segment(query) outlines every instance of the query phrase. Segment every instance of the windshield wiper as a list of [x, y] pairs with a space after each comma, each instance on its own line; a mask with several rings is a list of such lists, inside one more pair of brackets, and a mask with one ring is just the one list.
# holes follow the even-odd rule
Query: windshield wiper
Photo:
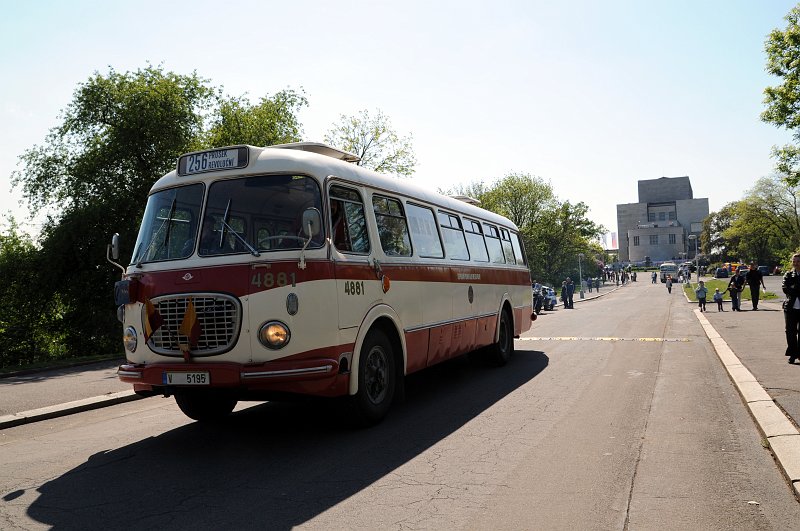
[[145, 257], [151, 249], [156, 241], [158, 236], [164, 228], [169, 221], [174, 211], [176, 204], [176, 197], [173, 198], [170, 208], [170, 213], [168, 217], [163, 221], [161, 225], [158, 229], [154, 234], [149, 244], [138, 258], [136, 265], [137, 268], [141, 268]]
[[175, 212], [176, 204], [176, 198], [174, 198], [172, 202], [168, 217], [166, 221], [167, 225], [163, 245], [163, 247], [167, 248], [167, 258], [169, 258], [169, 247], [168, 247], [172, 224], [173, 218]]
[[223, 216], [220, 220], [223, 229], [220, 232], [220, 240], [219, 247], [222, 248], [224, 241], [225, 229], [228, 229], [249, 251], [254, 257], [259, 257], [260, 253], [249, 243], [234, 229], [228, 224], [227, 220], [229, 217], [231, 203], [231, 199], [229, 199]]

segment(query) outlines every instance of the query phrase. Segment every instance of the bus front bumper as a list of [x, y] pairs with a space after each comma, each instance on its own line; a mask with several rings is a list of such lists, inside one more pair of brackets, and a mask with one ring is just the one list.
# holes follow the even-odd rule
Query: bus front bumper
[[348, 393], [349, 372], [340, 369], [340, 363], [333, 359], [317, 358], [291, 361], [275, 361], [256, 364], [242, 364], [227, 362], [210, 363], [196, 362], [189, 363], [177, 362], [171, 363], [137, 364], [129, 363], [119, 366], [117, 373], [121, 381], [132, 384], [136, 392], [142, 394], [174, 394], [176, 390], [188, 388], [224, 388], [244, 394], [248, 392], [270, 391], [325, 396], [340, 396]]

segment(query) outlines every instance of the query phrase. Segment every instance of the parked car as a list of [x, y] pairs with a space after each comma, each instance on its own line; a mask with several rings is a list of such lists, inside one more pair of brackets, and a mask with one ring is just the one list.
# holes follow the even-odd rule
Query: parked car
[[758, 269], [764, 276], [769, 276], [770, 274], [770, 270], [769, 266], [761, 265], [760, 266], [759, 264]]
[[729, 274], [727, 268], [717, 268], [715, 272], [715, 278], [728, 278]]
[[558, 303], [558, 297], [555, 292], [554, 288], [547, 286], [543, 286], [544, 300], [543, 306], [545, 311], [552, 311]]

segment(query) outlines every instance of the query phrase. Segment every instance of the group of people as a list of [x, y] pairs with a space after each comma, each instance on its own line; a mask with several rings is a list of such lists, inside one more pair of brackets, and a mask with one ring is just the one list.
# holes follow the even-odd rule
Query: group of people
[[[741, 311], [741, 294], [746, 284], [750, 289], [750, 293], [753, 310], [758, 310], [758, 306], [761, 291], [766, 289], [763, 279], [763, 274], [758, 269], [757, 264], [753, 263], [750, 269], [745, 275], [737, 274], [731, 277], [726, 288], [721, 292], [719, 288], [715, 288], [712, 300], [717, 303], [717, 311], [724, 311], [723, 304], [723, 297], [726, 292], [730, 294], [732, 309], [734, 311]], [[694, 291], [697, 299], [699, 308], [701, 312], [705, 313], [708, 293], [708, 288], [705, 287], [704, 281], [699, 280], [697, 286]], [[666, 286], [670, 294], [673, 282], [671, 276], [667, 276]]]
[[[745, 284], [750, 288], [750, 295], [753, 310], [757, 311], [761, 290], [766, 291], [762, 273], [758, 268], [757, 264], [753, 263], [748, 271], [745, 275], [737, 274], [733, 275], [730, 279], [727, 288], [720, 292], [719, 288], [716, 288], [712, 299], [717, 303], [718, 311], [725, 311], [722, 304], [724, 293], [728, 292], [730, 294], [732, 311], [741, 311], [741, 294], [744, 290]], [[701, 298], [697, 288], [696, 293], [702, 311], [705, 311], [705, 294], [703, 297], [703, 304], [700, 303]]]

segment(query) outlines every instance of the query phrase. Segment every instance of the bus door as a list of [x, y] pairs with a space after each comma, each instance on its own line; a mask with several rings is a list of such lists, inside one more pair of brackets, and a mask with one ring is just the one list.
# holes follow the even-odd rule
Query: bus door
[[373, 247], [370, 241], [364, 202], [360, 192], [353, 188], [334, 184], [330, 187], [329, 194], [330, 229], [336, 286], [336, 308], [330, 307], [328, 311], [337, 311], [338, 325], [340, 329], [345, 329], [358, 327], [369, 309], [381, 293], [380, 280], [373, 257]]

